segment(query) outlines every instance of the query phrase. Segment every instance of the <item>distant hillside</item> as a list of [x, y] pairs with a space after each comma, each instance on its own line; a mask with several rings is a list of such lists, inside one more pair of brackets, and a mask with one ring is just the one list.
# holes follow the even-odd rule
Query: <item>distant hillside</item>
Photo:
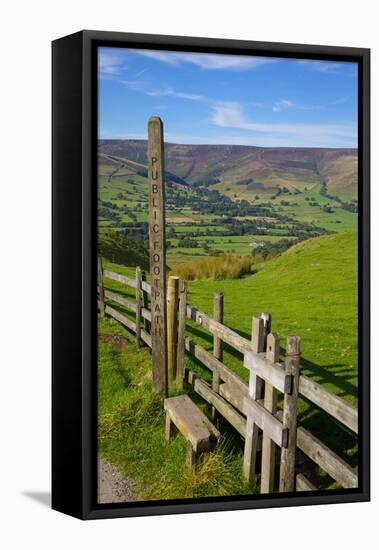
[[[344, 197], [357, 198], [357, 149], [299, 148], [271, 148], [231, 145], [182, 145], [165, 143], [165, 162], [168, 178], [178, 182], [187, 182], [191, 184], [213, 185], [223, 193], [233, 195], [233, 191], [240, 186], [247, 186], [252, 193], [275, 193], [279, 187], [285, 187], [290, 191], [302, 191], [306, 188], [325, 182], [330, 192]], [[99, 166], [103, 167], [106, 156], [106, 162], [112, 164], [111, 157], [118, 162], [124, 160], [123, 172], [130, 170], [142, 175], [147, 163], [147, 142], [143, 140], [99, 140]]]
[[106, 259], [110, 262], [132, 267], [138, 266], [144, 269], [149, 269], [149, 255], [147, 251], [135, 241], [127, 238], [117, 232], [104, 230], [100, 232], [98, 239], [98, 252], [100, 256]]

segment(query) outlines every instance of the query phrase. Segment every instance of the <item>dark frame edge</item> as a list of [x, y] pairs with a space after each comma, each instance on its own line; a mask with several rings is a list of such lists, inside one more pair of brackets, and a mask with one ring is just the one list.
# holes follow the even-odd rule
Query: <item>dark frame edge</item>
[[[82, 31], [53, 42], [53, 49], [69, 39], [80, 41], [81, 74], [80, 149], [82, 157], [75, 165], [75, 180], [79, 185], [80, 192], [81, 240], [81, 273], [80, 284], [81, 328], [81, 366], [75, 373], [70, 369], [71, 374], [80, 388], [80, 412], [76, 418], [80, 425], [80, 449], [76, 448], [76, 456], [80, 464], [80, 474], [76, 476], [77, 484], [72, 483], [71, 500], [62, 505], [57, 498], [57, 486], [54, 481], [60, 478], [67, 480], [55, 463], [53, 444], [53, 508], [81, 519], [95, 519], [200, 512], [205, 512], [351, 502], [362, 502], [370, 500], [369, 445], [370, 421], [370, 405], [368, 397], [370, 389], [369, 370], [369, 284], [370, 280], [369, 265], [369, 239], [370, 123], [370, 49], [257, 42], [223, 39], [215, 39], [91, 31]], [[285, 52], [298, 55], [358, 57], [362, 68], [362, 86], [361, 141], [363, 154], [361, 178], [365, 199], [362, 203], [362, 222], [361, 257], [365, 267], [361, 298], [364, 305], [361, 330], [362, 344], [362, 362], [365, 372], [360, 391], [365, 393], [366, 400], [361, 409], [361, 419], [362, 437], [365, 442], [364, 455], [364, 466], [359, 490], [330, 493], [297, 494], [280, 497], [276, 495], [266, 499], [261, 498], [207, 501], [145, 503], [141, 506], [125, 505], [103, 507], [97, 506], [93, 486], [93, 480], [96, 473], [96, 457], [93, 452], [95, 434], [93, 416], [95, 409], [92, 393], [96, 377], [91, 373], [92, 355], [91, 331], [89, 319], [93, 318], [92, 297], [94, 264], [93, 243], [94, 220], [92, 216], [93, 197], [90, 192], [93, 179], [93, 164], [91, 160], [93, 148], [93, 118], [95, 106], [93, 101], [92, 78], [92, 53], [96, 42], [118, 41], [124, 44], [140, 42], [152, 47], [203, 48], [264, 51], [271, 55], [279, 49]], [[55, 420], [53, 410], [53, 431], [57, 426], [61, 431], [64, 422]], [[53, 148], [53, 160], [59, 158], [60, 152], [56, 142], [55, 153]], [[58, 403], [53, 379], [53, 407]], [[68, 242], [79, 238], [71, 228], [72, 239], [65, 237]], [[53, 122], [56, 118], [54, 96], [53, 85]], [[78, 410], [78, 396], [76, 392], [74, 409]], [[72, 124], [77, 128], [79, 123], [76, 117]], [[66, 419], [66, 410], [59, 408], [62, 414]], [[54, 169], [55, 161], [53, 165], [53, 188], [55, 183]], [[53, 304], [53, 319], [57, 315]]]
[[83, 130], [82, 119], [82, 72], [83, 68], [82, 43], [82, 32], [52, 42], [52, 211], [52, 362], [52, 508], [78, 518], [83, 518], [82, 498], [83, 492], [82, 427], [82, 284], [82, 238], [78, 238], [82, 229], [82, 199], [81, 195], [82, 161], [81, 143]]

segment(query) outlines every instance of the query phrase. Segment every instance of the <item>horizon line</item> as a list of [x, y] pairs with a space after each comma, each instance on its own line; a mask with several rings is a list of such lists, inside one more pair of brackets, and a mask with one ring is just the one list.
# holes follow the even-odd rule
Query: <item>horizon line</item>
[[[357, 146], [307, 146], [285, 145], [278, 146], [276, 145], [268, 145], [264, 146], [260, 145], [241, 144], [231, 143], [183, 143], [168, 141], [164, 140], [164, 144], [170, 145], [189, 146], [199, 146], [218, 147], [222, 146], [235, 147], [258, 148], [265, 149], [347, 149], [359, 151]], [[102, 137], [97, 139], [97, 141], [125, 141], [144, 142], [148, 142], [148, 138], [106, 138]]]

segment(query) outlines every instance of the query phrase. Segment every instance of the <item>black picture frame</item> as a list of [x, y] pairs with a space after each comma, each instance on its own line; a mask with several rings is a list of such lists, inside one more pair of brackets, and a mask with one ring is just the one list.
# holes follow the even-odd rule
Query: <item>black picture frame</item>
[[[53, 163], [52, 175], [53, 185], [53, 248], [52, 377], [52, 508], [81, 519], [89, 519], [289, 506], [366, 501], [370, 499], [370, 358], [369, 324], [370, 272], [369, 256], [370, 236], [370, 49], [201, 38], [149, 35], [85, 30], [54, 41], [52, 45], [53, 143], [52, 149]], [[359, 177], [359, 439], [359, 488], [352, 489], [269, 495], [128, 503], [100, 505], [96, 503], [97, 439], [96, 412], [96, 212], [97, 91], [96, 50], [100, 46], [117, 46], [173, 50], [329, 60], [356, 61], [359, 68], [359, 120], [358, 155]]]

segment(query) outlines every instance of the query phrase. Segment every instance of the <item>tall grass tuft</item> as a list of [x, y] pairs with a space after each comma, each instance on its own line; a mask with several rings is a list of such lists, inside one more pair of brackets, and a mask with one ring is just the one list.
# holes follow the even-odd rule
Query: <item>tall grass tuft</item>
[[214, 280], [237, 279], [250, 274], [254, 272], [252, 267], [256, 260], [251, 256], [242, 256], [230, 254], [226, 254], [197, 261], [190, 264], [180, 264], [174, 268], [174, 274], [186, 280], [198, 280], [205, 279]]

